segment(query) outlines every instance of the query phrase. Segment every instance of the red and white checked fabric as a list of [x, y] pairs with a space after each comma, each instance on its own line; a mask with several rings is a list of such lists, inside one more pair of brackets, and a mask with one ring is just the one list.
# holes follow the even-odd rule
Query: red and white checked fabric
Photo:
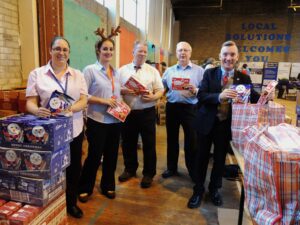
[[[295, 134], [295, 127], [287, 124], [283, 124], [274, 127], [278, 131], [271, 134], [266, 127], [251, 126], [245, 129], [245, 133], [247, 141], [246, 148], [244, 154], [245, 163], [244, 174], [244, 181], [246, 201], [251, 216], [257, 224], [266, 225], [282, 225], [300, 225], [300, 145], [296, 146], [292, 149], [286, 150], [281, 142], [294, 142]], [[275, 134], [276, 138], [273, 140], [268, 138]], [[300, 140], [300, 131], [298, 128], [298, 135], [297, 140]], [[279, 138], [284, 135], [284, 141]]]
[[251, 104], [232, 104], [232, 122], [231, 126], [232, 136], [232, 142], [235, 148], [236, 148], [243, 154], [245, 146], [245, 135], [242, 131], [248, 126], [263, 124], [267, 124], [273, 126], [284, 122], [285, 118], [285, 107], [277, 103], [270, 101], [267, 105]]

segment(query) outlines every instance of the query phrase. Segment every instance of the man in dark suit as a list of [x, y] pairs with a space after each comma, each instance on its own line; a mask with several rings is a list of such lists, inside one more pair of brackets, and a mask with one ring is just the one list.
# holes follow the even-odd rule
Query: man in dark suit
[[[195, 127], [197, 132], [198, 138], [197, 154], [195, 158], [194, 179], [195, 184], [193, 194], [188, 203], [188, 208], [195, 208], [199, 207], [205, 190], [204, 186], [209, 159], [210, 150], [213, 143], [214, 145], [213, 161], [213, 166], [210, 178], [210, 182], [208, 187], [211, 199], [214, 205], [218, 206], [222, 205], [222, 198], [218, 190], [222, 185], [222, 177], [225, 161], [227, 151], [231, 137], [231, 100], [237, 96], [237, 92], [229, 88], [231, 84], [248, 84], [252, 84], [250, 77], [242, 73], [235, 69], [238, 58], [238, 49], [234, 41], [226, 41], [222, 46], [219, 57], [221, 62], [221, 66], [209, 69], [205, 71], [204, 76], [197, 95], [199, 102], [199, 107], [196, 118]], [[256, 102], [259, 98], [259, 94], [255, 91], [251, 85], [251, 94], [250, 96], [251, 102]]]

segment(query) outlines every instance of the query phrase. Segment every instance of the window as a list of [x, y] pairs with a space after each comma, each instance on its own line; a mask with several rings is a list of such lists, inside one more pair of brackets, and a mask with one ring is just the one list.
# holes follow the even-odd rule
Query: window
[[105, 0], [95, 0], [98, 2], [103, 5], [105, 5]]
[[120, 3], [120, 16], [122, 17], [129, 22], [134, 25], [137, 25], [137, 0], [121, 0]]
[[148, 25], [149, 5], [150, 0], [138, 0], [137, 5], [137, 27], [146, 33]]

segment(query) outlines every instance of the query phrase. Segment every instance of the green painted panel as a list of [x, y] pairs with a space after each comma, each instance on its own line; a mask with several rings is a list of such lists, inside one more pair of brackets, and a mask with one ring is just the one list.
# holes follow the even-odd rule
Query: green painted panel
[[82, 70], [86, 66], [95, 62], [96, 58], [94, 47], [97, 37], [94, 32], [102, 23], [100, 17], [93, 13], [80, 6], [72, 0], [64, 0], [64, 31], [66, 39], [70, 42], [71, 48], [70, 61], [70, 65], [75, 68]]

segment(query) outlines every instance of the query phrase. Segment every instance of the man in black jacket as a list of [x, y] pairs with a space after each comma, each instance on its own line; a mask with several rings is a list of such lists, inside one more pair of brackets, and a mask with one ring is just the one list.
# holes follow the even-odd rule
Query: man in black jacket
[[197, 113], [195, 125], [198, 137], [197, 155], [195, 159], [194, 178], [195, 185], [193, 194], [188, 203], [188, 208], [195, 208], [199, 207], [205, 190], [204, 186], [209, 159], [209, 155], [212, 144], [214, 144], [213, 162], [213, 166], [210, 178], [210, 182], [208, 187], [211, 199], [214, 205], [218, 206], [222, 205], [222, 198], [218, 190], [222, 185], [222, 175], [224, 168], [225, 160], [231, 137], [231, 100], [237, 96], [237, 92], [229, 88], [231, 84], [251, 84], [251, 93], [250, 98], [251, 102], [256, 102], [259, 98], [259, 94], [253, 89], [251, 80], [249, 76], [242, 73], [235, 69], [238, 58], [238, 49], [234, 41], [226, 41], [222, 46], [219, 57], [221, 62], [221, 66], [209, 69], [205, 71], [204, 76], [197, 95], [200, 106]]

